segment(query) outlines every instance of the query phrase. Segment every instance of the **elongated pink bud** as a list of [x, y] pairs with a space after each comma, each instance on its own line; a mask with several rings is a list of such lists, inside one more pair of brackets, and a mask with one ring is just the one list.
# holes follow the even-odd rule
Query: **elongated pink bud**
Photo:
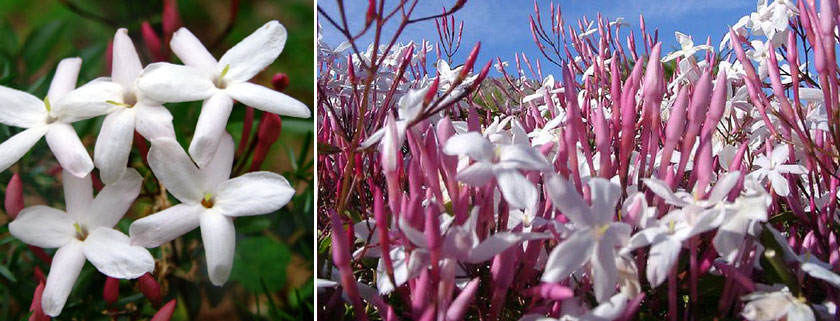
[[146, 273], [138, 278], [138, 285], [140, 290], [147, 299], [155, 306], [160, 306], [162, 301], [162, 297], [159, 283], [155, 279], [150, 273]]
[[476, 44], [471, 51], [459, 75], [459, 78], [462, 79], [466, 77], [472, 70], [475, 63], [481, 46], [481, 42], [479, 40]]
[[31, 321], [49, 321], [51, 318], [44, 313], [42, 307], [42, 297], [45, 286], [44, 281], [41, 281], [36, 288], [33, 294], [33, 298], [30, 306], [29, 311], [32, 312], [28, 320]]
[[568, 299], [574, 297], [574, 291], [568, 287], [555, 283], [544, 283], [528, 289], [528, 293], [533, 296], [541, 298], [548, 300], [560, 301]]
[[155, 314], [150, 321], [169, 321], [173, 315], [177, 302], [174, 298], [168, 302], [162, 307]]
[[148, 21], [144, 21], [141, 26], [141, 32], [144, 43], [146, 47], [153, 56], [154, 61], [159, 62], [168, 60], [169, 56], [168, 52], [164, 48], [162, 44], [161, 40], [157, 33], [153, 28]]
[[179, 28], [182, 26], [180, 15], [178, 9], [178, 5], [176, 0], [163, 0], [162, 20], [162, 24], [164, 36], [167, 40], [171, 38], [172, 34]]
[[24, 208], [23, 189], [22, 181], [18, 173], [14, 173], [7, 186], [4, 203], [5, 210], [8, 216], [12, 219], [16, 218], [19, 212]]
[[451, 304], [446, 313], [447, 320], [461, 320], [464, 316], [469, 306], [473, 300], [476, 292], [480, 283], [480, 278], [473, 278]]
[[105, 302], [109, 305], [114, 304], [117, 300], [119, 296], [119, 279], [107, 277], [105, 283], [103, 287], [103, 298]]
[[258, 128], [257, 135], [257, 144], [254, 150], [250, 171], [255, 171], [259, 169], [264, 161], [270, 148], [276, 141], [279, 137], [282, 130], [282, 119], [276, 114], [264, 112]]
[[377, 16], [376, 11], [376, 1], [374, 0], [369, 0], [368, 9], [367, 7], [365, 26], [367, 26], [371, 24], [376, 17]]
[[489, 72], [490, 68], [492, 64], [492, 60], [490, 60], [483, 66], [478, 75], [478, 76], [472, 85], [473, 89], [477, 88], [483, 81], [485, 79]]
[[423, 105], [426, 106], [435, 98], [438, 90], [440, 78], [439, 76], [435, 77], [426, 94], [424, 97]]

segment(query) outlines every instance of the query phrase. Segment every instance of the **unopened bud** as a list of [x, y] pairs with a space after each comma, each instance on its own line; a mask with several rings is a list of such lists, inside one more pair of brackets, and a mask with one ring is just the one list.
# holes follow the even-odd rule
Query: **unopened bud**
[[117, 300], [119, 296], [119, 279], [114, 278], [110, 277], [107, 277], [105, 283], [103, 287], [103, 298], [105, 302], [109, 305], [114, 304]]
[[164, 0], [163, 3], [162, 18], [162, 22], [163, 32], [166, 38], [170, 38], [173, 33], [179, 28], [181, 27], [181, 22], [177, 4], [177, 0]]
[[146, 273], [138, 278], [138, 284], [140, 290], [147, 299], [155, 306], [160, 306], [162, 301], [162, 297], [159, 283], [155, 279], [150, 273]]
[[24, 207], [23, 195], [22, 186], [22, 182], [18, 173], [14, 173], [7, 186], [4, 203], [5, 209], [7, 214], [10, 218], [14, 219], [18, 214]]
[[366, 15], [366, 19], [365, 26], [367, 26], [371, 24], [376, 17], [376, 1], [374, 0], [369, 0], [369, 3]]
[[290, 81], [288, 75], [284, 73], [278, 73], [273, 76], [272, 81], [273, 88], [278, 91], [284, 91], [289, 85]]
[[435, 77], [426, 94], [424, 98], [423, 105], [425, 106], [429, 104], [436, 96], [437, 90], [438, 90], [440, 77]]
[[465, 78], [468, 74], [472, 70], [478, 55], [481, 45], [480, 41], [476, 43], [476, 44], [470, 53], [463, 67], [459, 76], [461, 79]]
[[169, 321], [173, 314], [177, 303], [175, 299], [168, 301], [162, 308], [161, 307], [158, 311], [152, 318], [150, 321]]
[[258, 170], [266, 157], [269, 149], [274, 142], [278, 139], [282, 129], [282, 119], [276, 114], [264, 112], [257, 131], [257, 144], [254, 150], [251, 166], [251, 171]]
[[46, 315], [43, 311], [42, 304], [42, 297], [45, 286], [44, 281], [41, 281], [35, 289], [29, 311], [32, 312], [28, 320], [31, 321], [49, 321], [50, 317]]
[[141, 32], [144, 43], [146, 47], [152, 55], [155, 60], [159, 62], [168, 60], [168, 55], [164, 51], [162, 45], [161, 40], [157, 33], [153, 28], [148, 21], [144, 21], [141, 26]]

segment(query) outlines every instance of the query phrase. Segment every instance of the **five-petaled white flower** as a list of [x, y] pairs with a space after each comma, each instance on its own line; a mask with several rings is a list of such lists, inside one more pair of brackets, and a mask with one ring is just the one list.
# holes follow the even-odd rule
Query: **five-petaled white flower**
[[0, 144], [0, 171], [5, 170], [17, 161], [44, 136], [49, 146], [62, 168], [79, 177], [85, 177], [93, 168], [93, 163], [87, 151], [70, 123], [104, 114], [113, 106], [105, 102], [118, 96], [119, 87], [107, 80], [97, 79], [79, 88], [75, 88], [82, 62], [81, 58], [66, 58], [59, 63], [46, 98], [42, 100], [28, 93], [0, 85], [0, 123], [26, 129]]
[[289, 202], [295, 191], [283, 176], [270, 172], [252, 172], [229, 180], [234, 154], [234, 139], [225, 132], [214, 155], [205, 166], [197, 167], [176, 140], [164, 137], [154, 140], [148, 155], [149, 165], [157, 178], [176, 199], [182, 203], [157, 213], [140, 219], [132, 223], [129, 229], [132, 244], [148, 247], [155, 247], [172, 240], [200, 226], [202, 239], [204, 244], [210, 281], [215, 285], [222, 285], [227, 281], [232, 267], [235, 244], [235, 231], [233, 221], [234, 217], [266, 214], [276, 211]]
[[759, 168], [750, 174], [754, 176], [756, 180], [760, 182], [767, 178], [770, 182], [773, 189], [778, 195], [784, 197], [788, 196], [790, 192], [787, 179], [781, 174], [788, 174], [801, 175], [807, 173], [807, 169], [803, 166], [798, 164], [784, 164], [788, 161], [789, 155], [789, 146], [785, 144], [779, 144], [773, 150], [769, 158], [762, 154], [757, 156], [754, 162]]
[[135, 84], [137, 78], [142, 71], [142, 65], [134, 46], [125, 29], [119, 29], [114, 36], [111, 81], [120, 86], [121, 94], [115, 100], [109, 101], [113, 106], [104, 120], [94, 148], [94, 163], [99, 170], [103, 181], [107, 184], [119, 178], [125, 169], [132, 145], [134, 129], [150, 141], [163, 136], [175, 138], [171, 113], [159, 103], [148, 99], [144, 93], [138, 90]]
[[189, 30], [182, 28], [175, 32], [170, 43], [172, 50], [186, 65], [177, 65], [169, 63], [156, 63], [148, 65], [137, 81], [137, 86], [147, 97], [160, 102], [178, 102], [204, 100], [203, 105], [189, 149], [190, 154], [199, 166], [208, 164], [220, 142], [232, 109], [234, 99], [244, 104], [267, 112], [298, 117], [310, 117], [310, 111], [303, 103], [282, 93], [248, 82], [252, 78], [277, 58], [282, 51], [287, 37], [286, 29], [278, 21], [270, 21], [230, 49], [217, 61]]
[[702, 50], [706, 50], [710, 51], [714, 49], [709, 45], [695, 45], [691, 37], [682, 33], [677, 31], [675, 32], [675, 36], [679, 43], [681, 47], [681, 49], [671, 53], [662, 59], [662, 62], [667, 62], [671, 60], [675, 59], [681, 56], [684, 58], [689, 58], [694, 56], [698, 51]]
[[793, 296], [787, 287], [779, 286], [770, 287], [764, 286], [766, 289], [762, 291], [758, 291], [742, 297], [743, 300], [748, 302], [744, 307], [741, 314], [746, 320], [753, 321], [796, 320], [801, 321], [816, 321], [813, 311], [804, 300]]
[[63, 184], [66, 202], [66, 212], [46, 206], [34, 206], [23, 209], [15, 220], [8, 225], [12, 235], [26, 243], [43, 248], [58, 248], [53, 258], [42, 298], [42, 307], [45, 313], [51, 316], [59, 315], [86, 260], [91, 262], [101, 273], [114, 278], [132, 279], [154, 270], [155, 264], [153, 257], [144, 247], [130, 245], [128, 236], [113, 228], [129, 208], [140, 192], [142, 178], [134, 169], [124, 170], [124, 175], [111, 184], [105, 186], [94, 199], [91, 176], [80, 178], [68, 172], [63, 172]]

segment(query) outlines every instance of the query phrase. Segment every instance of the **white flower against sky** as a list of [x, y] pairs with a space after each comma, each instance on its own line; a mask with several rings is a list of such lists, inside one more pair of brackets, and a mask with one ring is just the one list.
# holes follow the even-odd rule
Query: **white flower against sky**
[[418, 117], [423, 110], [423, 105], [424, 99], [429, 89], [430, 88], [412, 89], [399, 99], [398, 119], [393, 121], [396, 135], [390, 130], [387, 123], [381, 128], [369, 136], [365, 141], [360, 144], [360, 148], [367, 148], [377, 143], [380, 143], [380, 151], [385, 168], [392, 171], [396, 169], [397, 159], [399, 156], [399, 148], [402, 146], [405, 139], [405, 134], [408, 125]]
[[76, 176], [83, 177], [93, 169], [93, 163], [87, 151], [70, 123], [104, 114], [113, 106], [105, 102], [119, 96], [119, 86], [103, 79], [97, 79], [79, 88], [75, 88], [82, 62], [81, 58], [66, 58], [59, 63], [52, 81], [46, 98], [42, 100], [28, 93], [7, 87], [0, 86], [0, 123], [26, 129], [0, 144], [0, 171], [5, 170], [16, 162], [38, 142], [40, 138], [46, 136], [46, 141], [62, 168]]
[[160, 138], [154, 141], [148, 155], [148, 162], [154, 174], [167, 190], [182, 203], [133, 222], [129, 229], [132, 244], [148, 247], [158, 247], [200, 226], [211, 283], [221, 285], [227, 281], [232, 267], [235, 244], [235, 232], [233, 219], [237, 217], [266, 214], [281, 209], [296, 192], [281, 175], [270, 172], [252, 172], [229, 180], [233, 160], [234, 144], [231, 136], [224, 132], [218, 150], [205, 166], [197, 167], [177, 142], [170, 138]]
[[154, 270], [155, 263], [153, 258], [146, 248], [130, 245], [128, 236], [113, 228], [129, 208], [140, 192], [142, 178], [135, 170], [131, 169], [124, 172], [123, 176], [111, 184], [105, 186], [94, 199], [91, 177], [79, 178], [67, 172], [63, 172], [63, 182], [66, 204], [66, 212], [46, 206], [34, 206], [23, 209], [15, 220], [9, 224], [10, 234], [30, 245], [46, 248], [58, 248], [53, 258], [42, 298], [42, 306], [45, 313], [54, 317], [60, 314], [86, 260], [91, 262], [101, 273], [114, 278], [132, 279]]
[[688, 58], [693, 57], [698, 51], [705, 50], [710, 51], [714, 49], [708, 45], [695, 45], [691, 37], [677, 31], [675, 32], [675, 36], [681, 47], [681, 49], [671, 53], [662, 59], [662, 62], [666, 62], [670, 61], [679, 57]]
[[186, 64], [185, 66], [166, 63], [154, 63], [146, 67], [137, 82], [137, 86], [147, 97], [160, 102], [178, 102], [204, 100], [201, 113], [189, 149], [190, 154], [199, 165], [206, 165], [212, 157], [223, 135], [233, 104], [234, 99], [244, 104], [267, 112], [297, 117], [310, 117], [310, 111], [303, 103], [282, 93], [248, 82], [252, 78], [269, 65], [277, 58], [283, 49], [287, 36], [285, 28], [278, 21], [270, 21], [230, 49], [217, 61], [189, 30], [182, 28], [173, 34], [170, 45], [174, 53]]
[[587, 205], [575, 189], [574, 184], [557, 175], [550, 178], [546, 184], [546, 189], [554, 206], [574, 224], [574, 232], [550, 252], [541, 280], [545, 282], [559, 282], [565, 279], [588, 262], [591, 263], [591, 275], [595, 296], [598, 302], [605, 302], [614, 294], [616, 285], [619, 279], [616, 264], [618, 248], [625, 244], [630, 236], [631, 226], [625, 223], [614, 221], [618, 201], [621, 194], [621, 186], [602, 178], [591, 178], [588, 183], [591, 196], [591, 205]]
[[142, 71], [142, 65], [134, 46], [125, 29], [119, 29], [114, 36], [111, 80], [121, 87], [121, 95], [110, 102], [114, 106], [104, 120], [94, 148], [94, 163], [99, 170], [103, 181], [107, 184], [115, 180], [121, 176], [127, 165], [135, 130], [150, 141], [160, 137], [175, 137], [171, 113], [159, 103], [148, 99], [136, 86], [136, 80]]

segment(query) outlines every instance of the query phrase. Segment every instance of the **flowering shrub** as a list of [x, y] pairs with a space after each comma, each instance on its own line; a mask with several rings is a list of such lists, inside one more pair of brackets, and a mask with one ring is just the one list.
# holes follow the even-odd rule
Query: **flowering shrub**
[[[497, 57], [492, 61], [499, 72], [487, 77], [490, 63], [474, 75], [479, 44], [460, 67], [450, 68], [462, 32], [451, 15], [465, 3], [461, 0], [438, 16], [418, 18], [412, 14], [417, 1], [371, 1], [361, 30], [350, 30], [342, 3], [333, 14], [319, 8], [322, 32], [338, 32], [348, 40], [336, 48], [319, 42], [318, 116], [319, 170], [319, 313], [326, 318], [453, 320], [633, 320], [721, 319], [774, 320], [834, 320], [837, 311], [840, 263], [837, 240], [838, 130], [837, 24], [840, 14], [835, 1], [759, 1], [756, 11], [720, 33], [722, 43], [695, 44], [692, 38], [677, 31], [678, 51], [668, 52], [642, 17], [636, 31], [621, 19], [583, 18], [570, 25], [553, 2], [547, 10], [536, 3], [529, 23], [534, 43], [557, 74], [547, 74], [539, 61], [518, 54], [512, 67]], [[395, 43], [404, 26], [435, 18], [441, 42]], [[372, 31], [372, 45], [364, 47], [358, 39]]]
[[[298, 301], [297, 285], [289, 287], [279, 308], [276, 301], [285, 287], [285, 271], [291, 252], [277, 234], [290, 231], [279, 226], [298, 219], [261, 218], [266, 214], [281, 212], [290, 217], [311, 209], [312, 192], [296, 194], [311, 182], [311, 166], [305, 163], [310, 144], [304, 142], [299, 156], [293, 151], [288, 161], [293, 169], [284, 171], [295, 186], [280, 173], [259, 170], [264, 167], [279, 171], [275, 150], [271, 148], [281, 135], [281, 115], [308, 119], [311, 113], [305, 104], [282, 92], [290, 84], [287, 74], [277, 73], [267, 87], [257, 83], [257, 76], [280, 56], [288, 37], [285, 27], [273, 19], [244, 36], [225, 52], [215, 55], [189, 29], [182, 27], [176, 1], [163, 1], [162, 35], [145, 20], [136, 34], [142, 35], [144, 47], [136, 47], [126, 28], [117, 28], [105, 57], [110, 74], [76, 86], [80, 74], [91, 74], [80, 57], [60, 60], [44, 94], [33, 85], [30, 93], [12, 84], [13, 73], [0, 87], [0, 122], [6, 139], [0, 144], [0, 171], [14, 171], [6, 188], [2, 231], [3, 318], [45, 320], [51, 317], [126, 320], [149, 318], [156, 320], [208, 318], [243, 314], [240, 309], [255, 318], [294, 319], [311, 314]], [[51, 37], [34, 31], [23, 50], [22, 60], [28, 62], [27, 49]], [[221, 39], [233, 29], [240, 2], [232, 1], [229, 24]], [[232, 279], [238, 281], [226, 295], [218, 289]], [[258, 128], [254, 128], [254, 109], [263, 111]], [[64, 4], [83, 16], [92, 14], [70, 3]], [[144, 66], [141, 54], [148, 54], [150, 63]], [[271, 277], [260, 269], [276, 269]], [[181, 63], [169, 63], [172, 53]], [[303, 249], [310, 246], [304, 234]]]

